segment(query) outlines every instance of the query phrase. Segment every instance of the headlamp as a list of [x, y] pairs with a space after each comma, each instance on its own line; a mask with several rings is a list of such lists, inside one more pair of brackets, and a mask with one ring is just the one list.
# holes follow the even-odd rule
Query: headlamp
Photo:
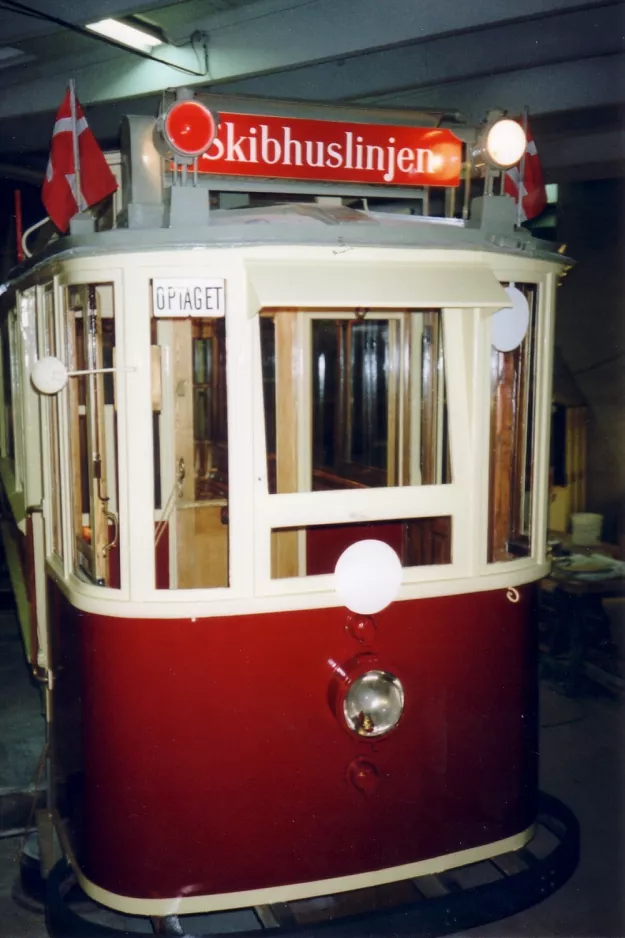
[[343, 701], [343, 714], [348, 727], [360, 736], [367, 737], [376, 737], [387, 733], [396, 726], [400, 719], [404, 708], [404, 692], [400, 681], [391, 673], [379, 670], [370, 670], [356, 678], [351, 685]]
[[191, 160], [205, 153], [209, 148], [216, 135], [218, 121], [209, 108], [196, 99], [190, 98], [181, 98], [172, 104], [159, 121], [163, 137], [170, 151], [176, 156], [185, 160]]
[[507, 169], [518, 163], [521, 159], [526, 147], [526, 135], [521, 125], [515, 120], [503, 118], [486, 124], [479, 136], [473, 152], [473, 158], [475, 162], [483, 161], [493, 168], [500, 169]]

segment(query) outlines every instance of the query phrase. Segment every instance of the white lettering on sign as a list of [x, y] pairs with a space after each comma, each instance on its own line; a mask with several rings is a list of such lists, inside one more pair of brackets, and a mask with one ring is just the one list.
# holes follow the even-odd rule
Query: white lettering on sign
[[155, 278], [152, 282], [153, 308], [155, 317], [220, 317], [225, 315], [225, 282], [223, 278]]
[[267, 116], [221, 112], [218, 132], [207, 151], [198, 160], [198, 170], [204, 173], [272, 178], [299, 179], [336, 182], [418, 186], [423, 185], [459, 186], [462, 157], [462, 142], [448, 128], [355, 123], [275, 116]]

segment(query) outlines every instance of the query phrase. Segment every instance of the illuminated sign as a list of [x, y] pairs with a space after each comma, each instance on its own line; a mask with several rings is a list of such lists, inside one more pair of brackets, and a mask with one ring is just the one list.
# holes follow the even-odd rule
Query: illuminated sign
[[217, 135], [206, 152], [197, 159], [199, 172], [222, 175], [384, 185], [419, 186], [459, 186], [462, 160], [462, 143], [449, 129], [344, 122], [225, 113], [221, 112]]

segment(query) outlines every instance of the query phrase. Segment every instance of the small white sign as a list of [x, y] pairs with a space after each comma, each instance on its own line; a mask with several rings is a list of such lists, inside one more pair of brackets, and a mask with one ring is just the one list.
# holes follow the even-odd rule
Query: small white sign
[[225, 282], [223, 278], [155, 278], [152, 282], [153, 308], [155, 317], [221, 317], [225, 315]]

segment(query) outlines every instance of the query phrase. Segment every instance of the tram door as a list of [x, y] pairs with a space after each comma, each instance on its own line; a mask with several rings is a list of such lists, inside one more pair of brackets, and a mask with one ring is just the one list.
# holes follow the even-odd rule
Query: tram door
[[175, 560], [177, 588], [200, 588], [228, 586], [228, 465], [227, 442], [225, 329], [224, 318], [189, 318], [171, 321], [172, 351], [174, 442], [173, 450], [177, 497], [175, 503]]

